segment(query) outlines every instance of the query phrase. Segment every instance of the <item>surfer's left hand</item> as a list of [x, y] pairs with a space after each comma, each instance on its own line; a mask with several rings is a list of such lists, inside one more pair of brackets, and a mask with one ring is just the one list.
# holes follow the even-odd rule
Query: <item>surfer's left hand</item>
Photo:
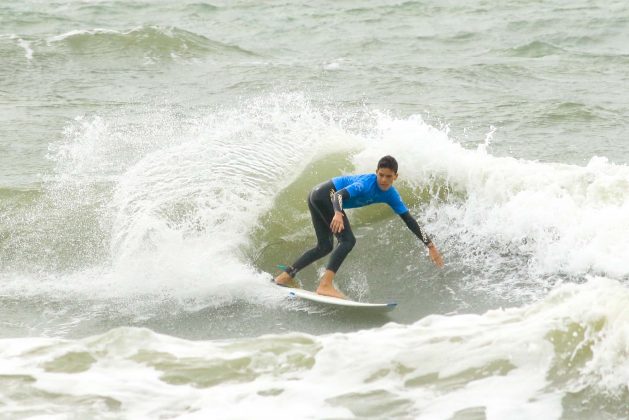
[[330, 225], [330, 226], [332, 233], [340, 233], [343, 229], [344, 231], [343, 213], [339, 212], [336, 212], [334, 216]]
[[443, 259], [441, 255], [434, 244], [430, 243], [428, 247], [429, 256], [430, 258], [437, 267], [442, 268], [444, 265]]

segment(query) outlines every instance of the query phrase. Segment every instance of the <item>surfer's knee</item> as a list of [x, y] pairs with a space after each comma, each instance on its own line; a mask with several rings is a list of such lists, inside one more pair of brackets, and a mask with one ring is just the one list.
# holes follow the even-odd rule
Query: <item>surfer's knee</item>
[[356, 239], [354, 235], [352, 234], [348, 234], [350, 235], [344, 235], [341, 239], [340, 237], [340, 242], [347, 251], [348, 252], [352, 250], [356, 243]]
[[325, 241], [327, 242], [319, 243], [317, 244], [317, 248], [322, 256], [324, 256], [332, 252], [333, 248], [333, 243], [330, 241]]

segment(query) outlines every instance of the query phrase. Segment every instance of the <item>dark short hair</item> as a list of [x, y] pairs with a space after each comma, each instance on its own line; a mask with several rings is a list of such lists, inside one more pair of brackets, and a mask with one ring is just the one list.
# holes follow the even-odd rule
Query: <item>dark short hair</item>
[[398, 168], [398, 164], [397, 160], [393, 157], [389, 155], [382, 157], [378, 162], [377, 169], [383, 168], [387, 168], [392, 170], [393, 172], [397, 174]]

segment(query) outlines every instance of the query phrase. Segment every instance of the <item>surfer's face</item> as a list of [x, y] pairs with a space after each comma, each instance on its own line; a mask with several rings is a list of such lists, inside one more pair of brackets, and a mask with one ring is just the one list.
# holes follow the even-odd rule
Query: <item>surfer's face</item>
[[399, 175], [392, 170], [388, 168], [379, 168], [376, 172], [377, 178], [377, 182], [379, 187], [383, 192], [389, 189], [397, 178]]

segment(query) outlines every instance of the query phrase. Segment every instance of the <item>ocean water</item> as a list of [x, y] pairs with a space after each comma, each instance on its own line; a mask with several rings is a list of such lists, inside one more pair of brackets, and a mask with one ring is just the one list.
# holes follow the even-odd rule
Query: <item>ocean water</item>
[[[619, 1], [269, 1], [215, 1], [7, 0], [0, 3], [0, 418], [109, 419], [200, 418], [349, 419], [629, 419], [629, 154], [627, 86], [629, 82], [629, 5]], [[311, 186], [340, 174], [370, 172], [383, 154], [393, 154], [401, 164], [397, 186], [409, 208], [442, 252], [447, 266], [440, 270], [431, 265], [421, 244], [388, 208], [377, 205], [348, 213], [358, 242], [337, 276], [337, 286], [355, 300], [396, 300], [399, 308], [385, 316], [329, 309], [289, 300], [268, 281], [279, 265], [290, 263], [315, 241], [305, 200]], [[325, 260], [299, 273], [303, 287], [314, 289]]]

